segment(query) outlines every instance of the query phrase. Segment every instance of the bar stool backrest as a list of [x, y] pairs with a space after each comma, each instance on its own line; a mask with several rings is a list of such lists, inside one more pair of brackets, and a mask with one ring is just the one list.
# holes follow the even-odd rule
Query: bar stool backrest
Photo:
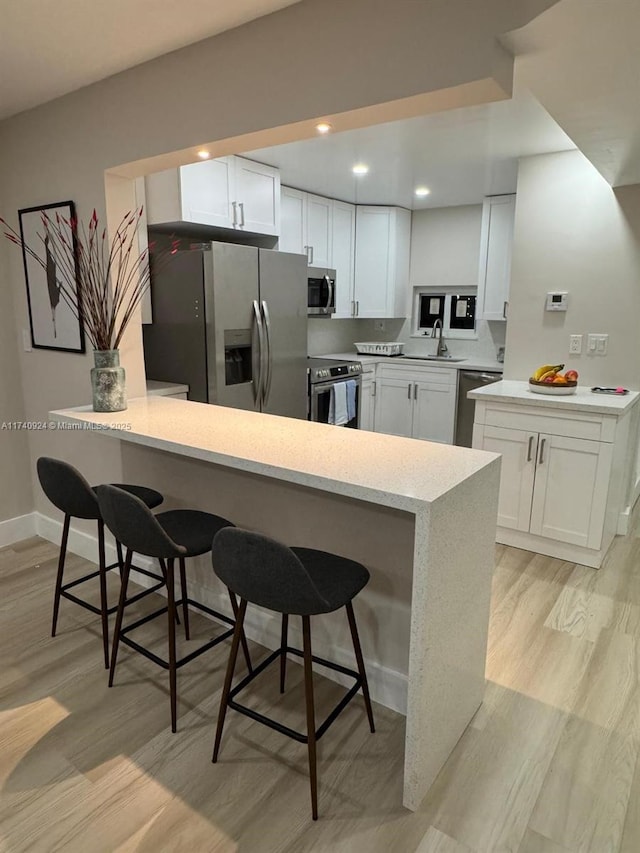
[[77, 469], [68, 463], [54, 458], [46, 457], [40, 457], [37, 461], [37, 471], [40, 483], [45, 494], [52, 503], [65, 514], [78, 518], [91, 519], [100, 519], [100, 512], [95, 492], [87, 481]]
[[224, 528], [217, 533], [213, 540], [212, 561], [215, 573], [230, 590], [247, 601], [277, 612], [298, 615], [311, 615], [325, 612], [331, 607], [319, 591], [301, 562], [287, 546], [261, 534], [237, 528]]
[[134, 495], [115, 486], [106, 484], [96, 487], [99, 508], [105, 524], [117, 540], [128, 549], [142, 555], [165, 559], [186, 555], [187, 549], [175, 542], [167, 533], [144, 502]]

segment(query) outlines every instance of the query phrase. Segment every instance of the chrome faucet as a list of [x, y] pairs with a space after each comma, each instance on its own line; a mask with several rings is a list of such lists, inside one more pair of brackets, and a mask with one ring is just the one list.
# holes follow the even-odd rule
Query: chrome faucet
[[448, 349], [445, 341], [443, 335], [443, 331], [441, 319], [437, 318], [434, 322], [431, 335], [432, 338], [436, 337], [436, 328], [439, 328], [440, 332], [438, 337], [438, 341], [436, 353], [436, 357], [441, 357], [448, 353]]

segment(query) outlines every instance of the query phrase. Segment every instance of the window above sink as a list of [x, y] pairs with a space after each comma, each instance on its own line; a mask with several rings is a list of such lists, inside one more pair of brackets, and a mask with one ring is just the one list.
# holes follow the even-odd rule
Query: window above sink
[[416, 287], [413, 294], [412, 337], [431, 336], [435, 321], [440, 320], [444, 337], [450, 339], [477, 340], [476, 315], [477, 287], [458, 288]]

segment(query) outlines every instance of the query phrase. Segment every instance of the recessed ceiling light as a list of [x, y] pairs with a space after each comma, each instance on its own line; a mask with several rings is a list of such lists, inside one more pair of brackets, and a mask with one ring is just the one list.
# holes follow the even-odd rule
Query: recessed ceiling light
[[426, 187], [422, 186], [420, 186], [415, 189], [415, 195], [418, 197], [425, 197], [429, 195], [430, 193], [430, 189]]
[[315, 128], [318, 133], [322, 135], [329, 134], [332, 129], [332, 125], [327, 122], [321, 122], [316, 124]]
[[207, 159], [211, 156], [209, 151], [203, 149], [197, 152], [200, 159]]
[[354, 165], [352, 169], [353, 174], [360, 176], [368, 174], [369, 168], [366, 164], [362, 163], [357, 163], [359, 164]]

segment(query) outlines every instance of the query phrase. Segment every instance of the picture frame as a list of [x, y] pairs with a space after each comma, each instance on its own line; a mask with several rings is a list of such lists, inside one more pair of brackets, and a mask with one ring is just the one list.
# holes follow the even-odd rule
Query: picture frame
[[[23, 249], [23, 258], [32, 348], [84, 354], [86, 350], [84, 331], [81, 321], [70, 306], [68, 293], [62, 293], [56, 273], [56, 252], [46, 244], [42, 216], [45, 212], [50, 219], [55, 220], [57, 214], [69, 223], [76, 215], [74, 202], [70, 200], [26, 208], [18, 210], [21, 240], [45, 261], [45, 269]], [[79, 296], [77, 284], [78, 272], [77, 255], [75, 261], [75, 298], [76, 312], [79, 304]], [[69, 242], [75, 242], [69, 226]]]

